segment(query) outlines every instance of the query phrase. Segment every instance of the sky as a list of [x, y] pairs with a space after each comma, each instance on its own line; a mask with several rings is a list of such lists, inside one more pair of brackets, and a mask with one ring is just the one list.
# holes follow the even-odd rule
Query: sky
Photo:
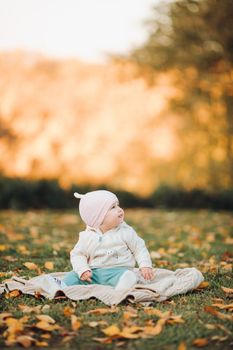
[[132, 48], [142, 43], [146, 40], [147, 34], [144, 22], [150, 15], [152, 6], [160, 0], [0, 0], [0, 51], [6, 51], [18, 49], [22, 49], [34, 52], [38, 52], [50, 56], [60, 58], [65, 58], [72, 57], [91, 62], [101, 63], [105, 61], [108, 53], [115, 53], [123, 54], [128, 52]]

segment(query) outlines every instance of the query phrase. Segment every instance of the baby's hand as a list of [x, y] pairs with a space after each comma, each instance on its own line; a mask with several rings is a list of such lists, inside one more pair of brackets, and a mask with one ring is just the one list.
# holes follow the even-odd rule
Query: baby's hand
[[141, 275], [142, 275], [145, 280], [152, 280], [154, 277], [154, 273], [152, 268], [146, 267], [142, 267], [144, 268], [140, 268]]
[[80, 278], [82, 281], [86, 281], [91, 282], [92, 272], [89, 270], [86, 271], [82, 274]]

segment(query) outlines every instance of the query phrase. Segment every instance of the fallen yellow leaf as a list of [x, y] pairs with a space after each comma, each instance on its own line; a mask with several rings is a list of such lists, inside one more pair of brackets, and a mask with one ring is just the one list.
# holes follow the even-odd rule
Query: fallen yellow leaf
[[208, 329], [212, 330], [217, 328], [216, 325], [212, 324], [207, 324], [204, 326]]
[[25, 255], [28, 255], [30, 253], [27, 248], [27, 247], [23, 245], [19, 245], [17, 249], [19, 252]]
[[63, 312], [64, 316], [69, 317], [73, 314], [74, 314], [75, 310], [75, 309], [68, 306], [66, 306], [65, 308], [64, 306]]
[[209, 342], [206, 338], [198, 338], [193, 341], [193, 345], [197, 346], [198, 347], [202, 347], [206, 346]]
[[182, 315], [172, 315], [167, 321], [168, 324], [182, 323], [186, 322], [182, 319]]
[[129, 318], [137, 317], [137, 313], [138, 312], [134, 313], [128, 311], [125, 311], [123, 314], [123, 318], [125, 321], [131, 319]]
[[5, 295], [6, 298], [9, 299], [7, 298], [12, 298], [20, 296], [22, 293], [22, 292], [18, 290], [14, 290], [10, 292]]
[[123, 330], [123, 331], [119, 333], [119, 337], [125, 338], [128, 339], [136, 339], [140, 337], [140, 335], [138, 334], [129, 333]]
[[161, 318], [162, 319], [159, 319], [154, 327], [152, 326], [148, 326], [144, 327], [144, 333], [147, 335], [155, 335], [153, 336], [160, 334], [163, 329], [164, 326], [166, 322], [166, 320]]
[[144, 308], [144, 312], [149, 315], [153, 315], [157, 316], [161, 318], [168, 317], [166, 316], [170, 315], [170, 311], [164, 312], [164, 314], [161, 310], [152, 308], [148, 307], [150, 308]]
[[113, 308], [99, 308], [92, 310], [89, 311], [84, 314], [99, 314], [114, 313], [119, 311], [119, 308], [115, 308], [111, 307]]
[[45, 262], [44, 267], [45, 265], [45, 268], [49, 270], [53, 270], [54, 268], [54, 263], [50, 261], [46, 261], [48, 262]]
[[96, 337], [92, 338], [92, 339], [103, 344], [108, 344], [112, 343], [112, 339], [114, 338], [110, 337], [106, 338], [101, 338]]
[[232, 264], [229, 263], [224, 265], [223, 266], [222, 268], [227, 271], [231, 272], [232, 270]]
[[47, 347], [49, 344], [47, 342], [43, 341], [36, 341], [35, 345], [39, 347]]
[[99, 324], [97, 321], [91, 321], [93, 322], [89, 322], [88, 325], [93, 328], [97, 327]]
[[208, 287], [209, 287], [209, 282], [205, 281], [204, 281], [199, 284], [199, 286], [195, 289], [201, 290], [199, 289], [204, 289]]
[[44, 334], [43, 335], [42, 333], [41, 338], [46, 339], [50, 339], [51, 338], [51, 334], [47, 333]]
[[122, 331], [127, 333], [131, 333], [131, 334], [133, 333], [140, 332], [144, 330], [144, 327], [134, 326], [127, 326], [129, 327], [124, 327]]
[[74, 331], [78, 330], [81, 326], [81, 322], [78, 320], [77, 316], [73, 315], [71, 315], [71, 326], [73, 331]]
[[44, 321], [45, 322], [54, 324], [56, 322], [53, 318], [48, 315], [38, 315], [35, 317], [41, 321]]
[[229, 304], [215, 303], [211, 305], [217, 307], [218, 307], [218, 308], [232, 311], [233, 309], [233, 303]]
[[108, 336], [112, 336], [119, 335], [120, 331], [121, 332], [119, 328], [117, 327], [119, 326], [113, 325], [112, 325], [104, 329], [102, 329], [102, 331], [103, 333]]
[[24, 313], [30, 313], [34, 312], [37, 313], [41, 312], [41, 305], [39, 305], [35, 307], [30, 307], [26, 305], [22, 304], [19, 304], [18, 306], [20, 310]]
[[211, 306], [206, 306], [205, 305], [204, 310], [207, 312], [221, 319], [224, 319], [233, 320], [233, 316], [232, 315], [228, 315], [220, 312], [216, 310], [216, 309]]
[[37, 270], [38, 268], [38, 266], [34, 263], [28, 262], [24, 262], [26, 263], [22, 264], [30, 270]]
[[7, 339], [10, 343], [10, 341], [15, 341], [15, 339], [16, 335], [24, 330], [24, 320], [22, 319], [17, 319], [10, 317], [5, 320], [5, 324], [6, 324], [8, 328], [7, 329], [3, 334], [4, 337], [7, 337]]
[[221, 289], [227, 294], [233, 294], [233, 288], [229, 288], [221, 286]]
[[178, 347], [177, 350], [186, 350], [187, 348], [185, 343], [183, 342], [181, 342]]
[[60, 326], [48, 323], [48, 322], [43, 321], [39, 321], [35, 326], [37, 328], [47, 331], [54, 331], [52, 330], [60, 329]]
[[2, 313], [0, 315], [0, 322], [1, 322], [10, 317], [12, 317], [12, 313], [6, 312]]
[[134, 308], [130, 306], [128, 306], [124, 308], [123, 316], [123, 320], [126, 321], [127, 321], [132, 318], [137, 317], [138, 313], [137, 309]]
[[33, 344], [36, 340], [30, 336], [26, 335], [21, 335], [15, 338], [16, 342], [23, 346], [23, 347], [28, 348], [32, 345], [32, 342]]

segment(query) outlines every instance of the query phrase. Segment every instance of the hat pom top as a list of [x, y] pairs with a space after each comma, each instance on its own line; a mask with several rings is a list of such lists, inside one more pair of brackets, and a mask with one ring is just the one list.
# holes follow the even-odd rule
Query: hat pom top
[[80, 194], [77, 192], [75, 192], [74, 195], [74, 197], [80, 199], [84, 197], [86, 195]]

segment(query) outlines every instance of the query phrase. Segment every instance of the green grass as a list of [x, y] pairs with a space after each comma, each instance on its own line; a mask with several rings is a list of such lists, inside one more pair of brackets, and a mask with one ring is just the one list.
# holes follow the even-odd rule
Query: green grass
[[[94, 337], [103, 338], [104, 334], [100, 331], [105, 326], [90, 327], [88, 322], [104, 320], [109, 325], [116, 324], [123, 328], [123, 313], [127, 306], [127, 301], [121, 304], [117, 313], [99, 315], [85, 314], [87, 311], [106, 306], [97, 300], [80, 301], [75, 303], [69, 300], [45, 300], [23, 295], [13, 298], [1, 297], [1, 312], [11, 312], [16, 319], [25, 315], [19, 308], [20, 304], [31, 306], [50, 305], [46, 313], [55, 319], [63, 329], [51, 332], [51, 337], [48, 341], [49, 348], [56, 349], [93, 349], [97, 350], [121, 348], [133, 350], [178, 349], [180, 342], [185, 342], [187, 349], [198, 349], [192, 343], [195, 338], [206, 338], [208, 342], [204, 349], [229, 349], [233, 341], [230, 334], [233, 331], [230, 320], [221, 319], [203, 310], [214, 303], [213, 298], [221, 298], [223, 304], [231, 304], [230, 296], [222, 291], [221, 286], [233, 288], [231, 266], [232, 260], [232, 241], [229, 237], [232, 233], [233, 223], [232, 213], [204, 211], [168, 211], [146, 210], [127, 210], [126, 215], [126, 221], [134, 227], [140, 236], [144, 238], [149, 249], [152, 253], [154, 266], [166, 268], [173, 270], [187, 266], [193, 266], [200, 269], [209, 283], [207, 288], [171, 298], [172, 300], [161, 303], [154, 303], [152, 306], [163, 311], [171, 310], [175, 315], [181, 315], [186, 323], [180, 324], [166, 325], [160, 334], [151, 338], [130, 340], [126, 339], [115, 339], [109, 344], [102, 344], [94, 340]], [[43, 266], [46, 261], [54, 261], [54, 271], [69, 271], [71, 267], [69, 261], [69, 252], [78, 239], [78, 232], [84, 228], [76, 212], [40, 211], [35, 212], [31, 211], [26, 212], [2, 211], [0, 215], [0, 270], [1, 281], [14, 275], [28, 278], [38, 275], [36, 271], [27, 269], [22, 263], [32, 262], [38, 265], [42, 272], [50, 272]], [[75, 309], [75, 313], [81, 320], [81, 328], [72, 335], [70, 317], [64, 316], [63, 310], [67, 305]], [[159, 317], [146, 314], [142, 305], [134, 306], [138, 311], [138, 317], [130, 319], [132, 324], [142, 326], [151, 319], [156, 321]], [[28, 327], [26, 334], [33, 332], [33, 337], [42, 340], [41, 336], [45, 332]], [[35, 313], [30, 313], [27, 325], [35, 323]], [[6, 349], [5, 338], [0, 335], [0, 349]], [[230, 311], [215, 309], [224, 314], [230, 315]], [[216, 325], [214, 329], [207, 329], [206, 324]], [[3, 323], [0, 329], [1, 334], [5, 331], [6, 327]], [[10, 349], [21, 349], [22, 347], [16, 344]], [[63, 338], [68, 342], [62, 343]]]

